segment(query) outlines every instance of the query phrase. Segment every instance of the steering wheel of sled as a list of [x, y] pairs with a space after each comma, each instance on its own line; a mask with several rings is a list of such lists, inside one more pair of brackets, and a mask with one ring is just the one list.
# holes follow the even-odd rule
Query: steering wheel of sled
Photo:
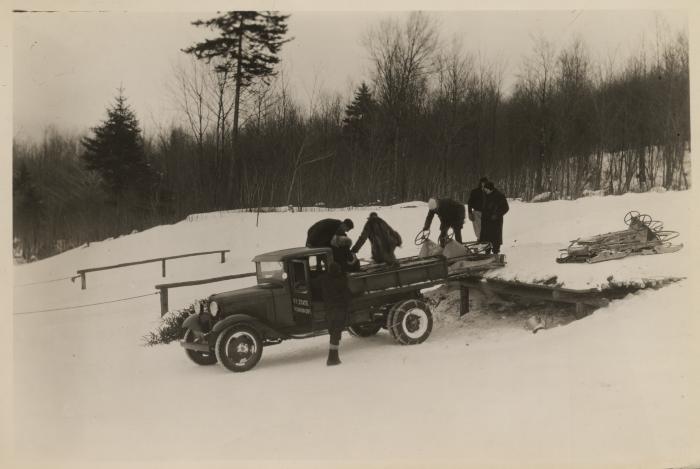
[[[414, 239], [414, 244], [419, 246], [425, 243], [429, 238], [430, 234], [430, 230], [421, 230]], [[450, 228], [444, 240], [452, 240], [454, 237], [454, 231]]]
[[641, 214], [637, 211], [632, 210], [625, 215], [624, 220], [625, 224], [629, 226], [635, 218], [644, 225], [648, 226], [653, 222], [652, 217], [646, 214]]

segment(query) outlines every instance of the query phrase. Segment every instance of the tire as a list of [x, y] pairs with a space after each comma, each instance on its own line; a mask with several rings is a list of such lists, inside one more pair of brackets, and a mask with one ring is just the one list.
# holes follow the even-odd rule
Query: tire
[[259, 333], [252, 327], [245, 325], [235, 325], [220, 333], [217, 339], [215, 347], [216, 358], [220, 364], [229, 370], [235, 372], [243, 372], [252, 369], [258, 362], [262, 355], [263, 344]]
[[382, 326], [378, 324], [371, 322], [366, 323], [356, 324], [347, 328], [349, 333], [354, 336], [364, 338], [373, 336], [378, 333]]
[[[214, 352], [209, 353], [193, 350], [185, 349], [186, 355], [190, 360], [198, 365], [205, 366], [212, 365], [217, 363], [217, 358]], [[187, 329], [184, 335], [183, 340], [188, 343], [191, 343], [195, 341], [195, 334], [191, 329]]]
[[432, 331], [433, 323], [432, 314], [428, 306], [424, 302], [417, 300], [408, 300], [399, 303], [392, 310], [391, 319], [392, 331], [392, 335], [401, 345], [410, 345], [422, 343], [426, 340]]
[[398, 302], [390, 307], [386, 317], [386, 328], [389, 332], [392, 338], [397, 340], [394, 327], [394, 316], [395, 312], [402, 302]]

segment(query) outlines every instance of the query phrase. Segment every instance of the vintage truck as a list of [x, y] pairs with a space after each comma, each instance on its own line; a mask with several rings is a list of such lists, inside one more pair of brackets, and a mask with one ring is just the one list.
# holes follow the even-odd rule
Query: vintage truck
[[[183, 322], [184, 336], [181, 343], [190, 359], [200, 365], [220, 364], [234, 372], [247, 371], [254, 367], [261, 358], [263, 347], [291, 339], [307, 338], [327, 333], [326, 312], [320, 293], [319, 279], [326, 271], [332, 255], [331, 248], [312, 248], [300, 247], [261, 254], [252, 259], [256, 266], [257, 286], [211, 295], [206, 300], [195, 302], [195, 312]], [[351, 334], [367, 338], [385, 327], [398, 343], [408, 345], [424, 342], [431, 333], [433, 322], [431, 311], [421, 295], [421, 290], [434, 285], [461, 278], [475, 277], [485, 270], [504, 265], [504, 256], [471, 253], [465, 256], [449, 258], [442, 255], [426, 257], [411, 257], [399, 259], [399, 266], [389, 267], [382, 264], [367, 264], [358, 272], [348, 274], [348, 285], [353, 295], [349, 306], [347, 328]]]

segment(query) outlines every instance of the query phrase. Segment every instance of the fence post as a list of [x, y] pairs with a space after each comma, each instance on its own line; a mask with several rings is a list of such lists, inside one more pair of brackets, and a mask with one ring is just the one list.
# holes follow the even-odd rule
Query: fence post
[[460, 283], [460, 317], [461, 317], [469, 312], [469, 300], [470, 292], [468, 287]]
[[85, 272], [81, 272], [80, 274], [81, 278], [81, 289], [84, 290], [86, 289], [86, 274]]
[[161, 317], [165, 315], [168, 311], [168, 288], [161, 288], [159, 289], [160, 295], [161, 313]]
[[162, 277], [166, 277], [166, 260], [164, 257], [162, 260]]
[[225, 263], [225, 251], [222, 250], [221, 253], [221, 263]]

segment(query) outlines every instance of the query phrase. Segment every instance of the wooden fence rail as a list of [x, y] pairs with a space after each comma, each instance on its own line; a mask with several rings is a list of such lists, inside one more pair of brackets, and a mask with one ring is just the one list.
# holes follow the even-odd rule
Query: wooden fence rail
[[220, 253], [221, 257], [221, 263], [225, 263], [225, 253], [231, 250], [226, 249], [224, 250], [218, 250], [190, 253], [177, 255], [130, 262], [107, 266], [77, 270], [77, 276], [80, 276], [81, 280], [81, 289], [86, 289], [86, 273], [119, 268], [149, 263], [158, 262], [162, 262], [162, 277], [166, 277], [166, 261], [169, 260], [182, 258], [196, 256]]
[[236, 274], [225, 276], [204, 279], [163, 284], [156, 285], [155, 288], [159, 290], [160, 295], [161, 313], [161, 317], [168, 312], [169, 307], [168, 304], [168, 290], [172, 288], [205, 284], [247, 277], [256, 276], [255, 271], [250, 273]]

